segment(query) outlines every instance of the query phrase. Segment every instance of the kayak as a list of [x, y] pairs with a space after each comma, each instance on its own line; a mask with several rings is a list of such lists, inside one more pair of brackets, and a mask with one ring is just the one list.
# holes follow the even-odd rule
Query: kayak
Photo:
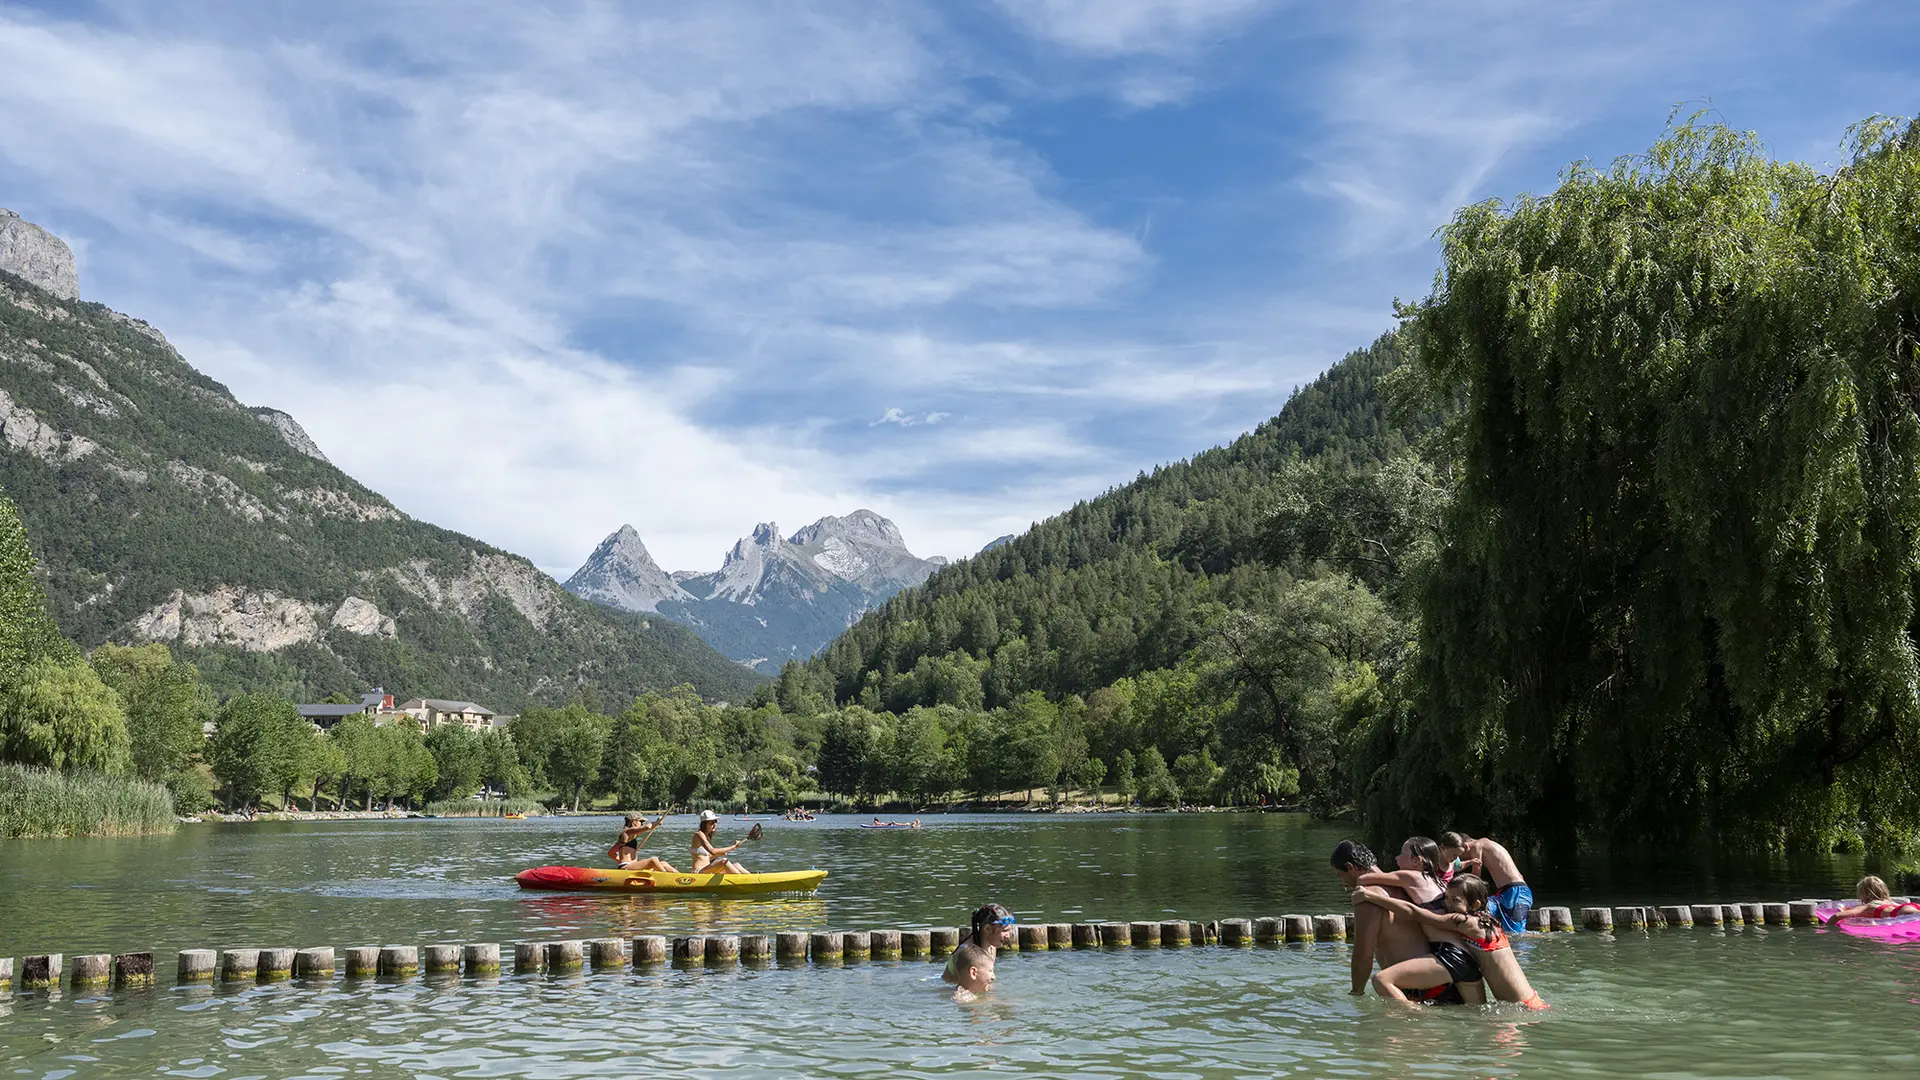
[[1816, 915], [1824, 924], [1849, 934], [1884, 941], [1900, 943], [1920, 941], [1920, 913], [1909, 912], [1886, 918], [1850, 918], [1832, 922], [1832, 915], [1850, 905], [1826, 904], [1816, 909]]
[[667, 872], [559, 866], [544, 866], [522, 871], [514, 877], [522, 889], [640, 893], [688, 893], [731, 895], [784, 892], [809, 892], [815, 890], [827, 875], [827, 870], [813, 870], [744, 874]]
[[859, 827], [865, 829], [919, 829], [921, 826], [915, 824], [901, 823], [885, 823], [881, 824], [863, 823]]

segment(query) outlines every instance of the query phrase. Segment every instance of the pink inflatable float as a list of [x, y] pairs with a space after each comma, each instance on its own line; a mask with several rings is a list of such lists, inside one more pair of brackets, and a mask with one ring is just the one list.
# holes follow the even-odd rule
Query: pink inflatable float
[[1920, 907], [1912, 904], [1891, 904], [1895, 913], [1883, 918], [1850, 917], [1833, 922], [1832, 914], [1854, 905], [1825, 904], [1816, 909], [1816, 914], [1823, 924], [1853, 935], [1895, 943], [1920, 942]]

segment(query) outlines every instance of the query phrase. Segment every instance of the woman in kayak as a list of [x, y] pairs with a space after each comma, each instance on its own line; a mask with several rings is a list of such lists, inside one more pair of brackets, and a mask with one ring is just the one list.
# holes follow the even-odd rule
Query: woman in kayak
[[742, 865], [724, 857], [738, 848], [744, 841], [721, 847], [714, 844], [712, 838], [718, 822], [718, 815], [709, 809], [700, 813], [700, 823], [692, 837], [693, 873], [705, 872], [731, 874], [745, 874], [750, 873]]
[[973, 913], [970, 939], [954, 952], [942, 976], [943, 981], [956, 986], [954, 1000], [961, 1002], [972, 1001], [989, 989], [994, 979], [997, 950], [1012, 934], [1016, 919], [1005, 907], [989, 903]]
[[640, 814], [627, 814], [625, 820], [625, 826], [607, 854], [624, 870], [640, 870], [673, 873], [677, 872], [670, 864], [656, 856], [640, 858], [638, 845], [643, 838], [659, 827], [664, 820], [664, 814], [649, 825]]

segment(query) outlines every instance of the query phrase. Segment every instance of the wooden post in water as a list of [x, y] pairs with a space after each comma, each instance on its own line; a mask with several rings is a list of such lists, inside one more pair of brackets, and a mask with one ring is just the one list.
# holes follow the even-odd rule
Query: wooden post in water
[[290, 948], [270, 948], [260, 950], [257, 969], [258, 978], [271, 981], [286, 979], [292, 977], [294, 961], [297, 950]]
[[1784, 903], [1766, 903], [1762, 905], [1764, 922], [1768, 925], [1780, 926], [1791, 925], [1791, 905]]
[[621, 971], [625, 968], [627, 959], [624, 940], [617, 938], [593, 939], [588, 946], [592, 969], [596, 973]]
[[1646, 909], [1632, 906], [1625, 906], [1611, 909], [1611, 925], [1619, 931], [1636, 930], [1644, 930], [1647, 925]]
[[432, 974], [457, 973], [460, 969], [462, 946], [458, 944], [434, 944], [425, 946], [423, 960], [423, 971]]
[[228, 949], [221, 953], [221, 980], [229, 982], [247, 980], [255, 980], [257, 976], [260, 949]]
[[1254, 939], [1257, 944], [1274, 944], [1285, 940], [1285, 919], [1276, 917], [1262, 917], [1254, 920]]
[[1724, 904], [1719, 906], [1723, 925], [1730, 928], [1745, 925], [1745, 912], [1742, 905], [1734, 904]]
[[636, 970], [658, 966], [667, 962], [669, 958], [668, 941], [663, 935], [648, 935], [633, 938], [631, 953], [633, 966]]
[[1163, 947], [1185, 947], [1192, 944], [1191, 925], [1185, 921], [1163, 921], [1159, 927], [1159, 944]]
[[409, 945], [390, 945], [381, 947], [378, 960], [378, 974], [387, 977], [406, 977], [417, 973], [419, 969], [419, 957], [417, 947]]
[[1743, 921], [1750, 926], [1756, 926], [1761, 925], [1765, 922], [1764, 905], [1760, 903], [1750, 903], [1741, 905]]
[[923, 958], [932, 954], [932, 931], [927, 929], [901, 931], [901, 955], [906, 958]]
[[937, 927], [930, 930], [931, 953], [935, 958], [949, 955], [958, 948], [960, 930], [956, 927]]
[[1587, 930], [1597, 932], [1612, 932], [1614, 924], [1613, 913], [1610, 909], [1602, 907], [1582, 907], [1581, 912], [1581, 918], [1582, 924]]
[[841, 934], [841, 952], [843, 960], [864, 960], [869, 957], [871, 950], [871, 935], [865, 931], [848, 931]]
[[1817, 913], [1818, 901], [1805, 900], [1789, 903], [1790, 919], [1791, 925], [1816, 925], [1819, 921]]
[[871, 956], [878, 959], [898, 959], [902, 954], [902, 943], [900, 930], [873, 930], [869, 934]]
[[823, 931], [813, 933], [809, 940], [809, 959], [817, 963], [836, 963], [840, 961], [842, 952], [842, 935], [835, 932]]
[[1142, 921], [1137, 921], [1130, 924], [1130, 941], [1133, 948], [1153, 948], [1160, 946], [1160, 927], [1157, 923]]
[[1118, 948], [1125, 947], [1129, 942], [1130, 927], [1127, 923], [1110, 922], [1099, 924], [1100, 945], [1106, 948]]
[[307, 978], [331, 978], [335, 972], [335, 950], [329, 946], [305, 948], [296, 952], [294, 963], [294, 973], [296, 977]]
[[517, 942], [515, 946], [515, 973], [521, 975], [543, 972], [545, 970], [546, 954], [544, 943], [532, 942]]
[[1066, 923], [1053, 923], [1047, 924], [1048, 938], [1048, 948], [1054, 950], [1068, 949], [1073, 946], [1072, 924]]
[[[154, 955], [151, 951], [116, 954], [113, 958], [112, 983], [115, 989], [151, 986], [156, 982]], [[5, 980], [0, 978], [0, 984], [4, 984]]]
[[766, 935], [743, 935], [738, 938], [739, 946], [738, 952], [740, 961], [747, 964], [760, 965], [768, 962], [772, 955], [772, 938]]
[[1691, 905], [1690, 912], [1692, 925], [1702, 927], [1717, 927], [1721, 925], [1721, 915], [1720, 908], [1716, 905]]
[[1098, 924], [1088, 923], [1071, 923], [1072, 944], [1074, 948], [1078, 949], [1099, 947], [1100, 942], [1100, 932]]
[[111, 954], [82, 954], [72, 957], [71, 964], [70, 984], [73, 989], [77, 990], [111, 982], [112, 958]]
[[1286, 915], [1280, 918], [1283, 941], [1290, 943], [1310, 942], [1313, 937], [1313, 920], [1307, 915]]
[[64, 966], [64, 958], [62, 954], [39, 954], [22, 957], [20, 980], [22, 988], [41, 988], [52, 987], [58, 983]]
[[374, 976], [378, 973], [379, 947], [363, 946], [361, 947], [350, 947], [344, 950], [344, 973], [347, 978], [361, 978]]
[[1532, 932], [1547, 932], [1551, 927], [1547, 910], [1541, 907], [1534, 907], [1529, 910], [1526, 920], [1527, 929]]
[[1253, 925], [1249, 919], [1227, 919], [1220, 922], [1220, 944], [1229, 947], [1250, 947], [1253, 943]]
[[584, 967], [585, 953], [584, 941], [578, 940], [565, 940], [546, 943], [545, 968], [549, 974], [566, 974], [580, 971]]
[[462, 954], [464, 972], [468, 977], [497, 976], [501, 969], [501, 950], [498, 943], [472, 943], [464, 946]]
[[716, 935], [705, 938], [705, 959], [708, 966], [717, 966], [738, 962], [740, 953], [740, 938], [735, 935]]
[[1658, 908], [1664, 925], [1670, 928], [1681, 927], [1691, 927], [1693, 923], [1691, 909], [1684, 905], [1664, 905]]
[[801, 931], [781, 931], [776, 934], [776, 956], [781, 961], [797, 961], [806, 959], [808, 955], [809, 935]]
[[1022, 924], [1017, 927], [1017, 949], [1022, 952], [1031, 951], [1045, 951], [1048, 947], [1048, 928], [1043, 924]]
[[1546, 909], [1548, 920], [1548, 929], [1555, 932], [1573, 932], [1576, 928], [1571, 909], [1563, 906], [1551, 906]]
[[10, 956], [0, 956], [0, 991], [10, 990], [13, 982], [14, 974], [14, 959]]
[[1321, 942], [1331, 942], [1344, 941], [1346, 936], [1346, 924], [1344, 914], [1326, 914], [1314, 917], [1313, 921], [1314, 939]]
[[702, 936], [687, 936], [672, 939], [673, 963], [677, 966], [694, 967], [703, 966], [706, 961], [706, 938]]

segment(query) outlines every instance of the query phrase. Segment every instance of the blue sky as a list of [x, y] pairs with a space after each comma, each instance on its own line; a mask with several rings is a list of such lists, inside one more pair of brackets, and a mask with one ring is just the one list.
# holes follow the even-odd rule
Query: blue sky
[[604, 534], [630, 521], [669, 569], [712, 569], [730, 542], [763, 519], [787, 529], [865, 505], [895, 518], [917, 553], [959, 556], [1151, 467], [1230, 439], [1276, 412], [1292, 388], [1392, 326], [1392, 299], [1423, 294], [1436, 268], [1432, 232], [1463, 202], [1550, 189], [1565, 163], [1644, 150], [1677, 103], [1706, 104], [1786, 157], [1831, 163], [1852, 121], [1920, 109], [1920, 5], [1828, 3], [1263, 3], [1252, 0], [1030, 0], [1000, 4], [783, 3], [751, 4], [0, 4], [0, 203], [58, 232], [77, 249], [84, 295], [146, 319], [246, 402], [290, 410], [340, 466], [416, 515], [522, 553], [563, 577]]

